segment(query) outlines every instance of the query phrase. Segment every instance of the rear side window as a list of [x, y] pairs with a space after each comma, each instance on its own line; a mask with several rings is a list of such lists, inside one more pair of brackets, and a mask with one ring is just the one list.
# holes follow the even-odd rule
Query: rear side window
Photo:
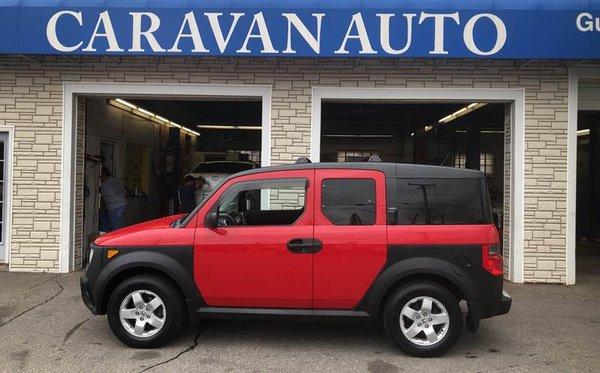
[[478, 224], [491, 223], [486, 205], [487, 199], [482, 179], [427, 179], [416, 178], [412, 179], [397, 179], [398, 195], [398, 214], [397, 225], [441, 225], [464, 224]]
[[372, 179], [324, 179], [322, 182], [322, 211], [329, 221], [335, 225], [371, 225], [375, 224], [376, 211], [375, 202], [375, 181]]

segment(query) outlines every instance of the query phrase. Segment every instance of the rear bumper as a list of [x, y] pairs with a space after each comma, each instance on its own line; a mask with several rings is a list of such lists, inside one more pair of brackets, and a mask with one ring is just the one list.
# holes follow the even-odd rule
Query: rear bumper
[[511, 307], [512, 303], [512, 299], [510, 295], [505, 291], [503, 290], [502, 296], [500, 301], [496, 309], [496, 313], [492, 316], [496, 316], [503, 315], [508, 313]]
[[467, 326], [469, 331], [474, 332], [478, 329], [480, 320], [506, 314], [509, 312], [512, 304], [512, 299], [508, 293], [503, 290], [499, 300], [498, 298], [481, 302], [471, 301], [468, 302]]
[[509, 312], [512, 304], [512, 299], [506, 291], [502, 290], [502, 293], [500, 297], [484, 301], [478, 303], [480, 314], [480, 319], [490, 318], [496, 316], [503, 315]]

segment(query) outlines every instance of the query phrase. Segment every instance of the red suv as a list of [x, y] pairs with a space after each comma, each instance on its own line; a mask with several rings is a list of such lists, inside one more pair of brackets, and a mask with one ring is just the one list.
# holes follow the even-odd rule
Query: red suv
[[[107, 314], [111, 329], [122, 342], [132, 347], [147, 348], [162, 345], [175, 335], [185, 321], [194, 322], [200, 319], [237, 316], [355, 317], [382, 320], [386, 334], [393, 343], [408, 354], [416, 356], [436, 356], [449, 349], [457, 340], [465, 320], [468, 329], [475, 332], [481, 319], [508, 313], [512, 300], [503, 290], [503, 268], [497, 231], [493, 223], [484, 175], [477, 171], [431, 166], [367, 162], [342, 164], [310, 163], [263, 168], [235, 174], [226, 179], [189, 215], [168, 217], [125, 228], [102, 236], [92, 245], [89, 265], [81, 280], [82, 299], [94, 314]], [[468, 310], [465, 318], [458, 302], [465, 300]]]

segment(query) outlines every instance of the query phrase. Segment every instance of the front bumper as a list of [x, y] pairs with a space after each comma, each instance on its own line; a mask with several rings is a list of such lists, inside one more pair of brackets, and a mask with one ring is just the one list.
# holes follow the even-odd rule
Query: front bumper
[[98, 295], [97, 291], [98, 279], [101, 272], [105, 265], [103, 260], [104, 256], [104, 252], [102, 247], [91, 244], [90, 251], [90, 260], [80, 280], [81, 295], [84, 303], [90, 310], [94, 314], [101, 314], [102, 310], [101, 299]]
[[81, 295], [84, 303], [90, 310], [94, 315], [98, 314], [97, 312], [97, 308], [93, 300], [90, 289], [89, 284], [86, 277], [82, 276], [80, 280]]

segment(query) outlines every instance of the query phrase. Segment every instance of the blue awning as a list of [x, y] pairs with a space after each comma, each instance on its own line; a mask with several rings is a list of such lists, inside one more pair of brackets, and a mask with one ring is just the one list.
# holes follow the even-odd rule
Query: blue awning
[[420, 10], [425, 9], [448, 10], [570, 10], [600, 10], [600, 0], [305, 0], [301, 1], [297, 0], [83, 0], [0, 0], [0, 6], [29, 8], [28, 7], [69, 8], [67, 7], [85, 8], [183, 8], [242, 9], [246, 8], [259, 9], [350, 9], [354, 10], [367, 9], [405, 9]]
[[284, 0], [38, 0], [0, 0], [0, 54], [142, 55], [249, 56], [314, 57], [450, 57], [473, 58], [568, 59], [600, 59], [600, 0]]

